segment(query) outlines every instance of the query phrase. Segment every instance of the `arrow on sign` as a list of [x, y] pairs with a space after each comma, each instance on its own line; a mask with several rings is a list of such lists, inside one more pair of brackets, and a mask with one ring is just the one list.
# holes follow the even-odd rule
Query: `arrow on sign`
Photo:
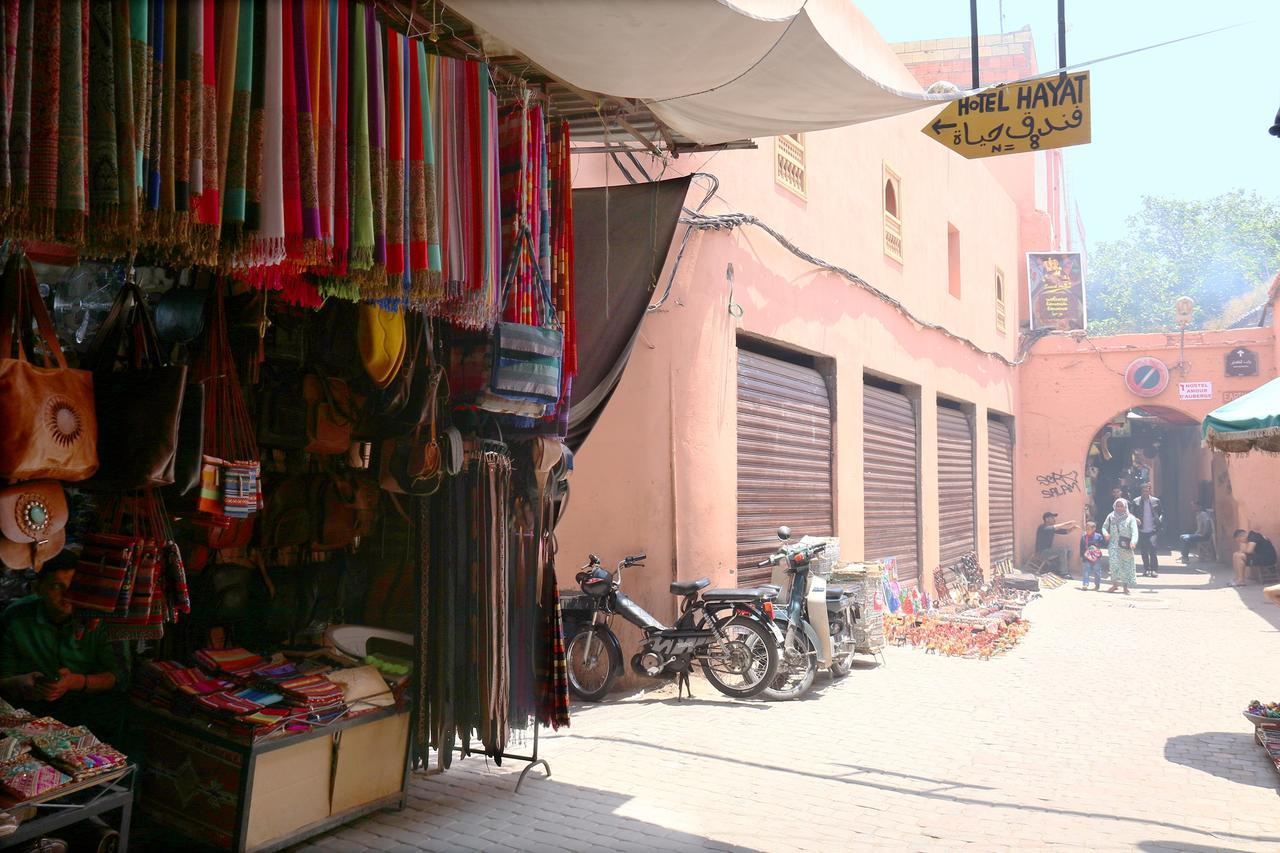
[[1058, 148], [1090, 142], [1091, 136], [1090, 78], [1088, 71], [1069, 74], [1059, 73], [1022, 82], [995, 86], [963, 96], [949, 103], [922, 131], [938, 142], [969, 159]]

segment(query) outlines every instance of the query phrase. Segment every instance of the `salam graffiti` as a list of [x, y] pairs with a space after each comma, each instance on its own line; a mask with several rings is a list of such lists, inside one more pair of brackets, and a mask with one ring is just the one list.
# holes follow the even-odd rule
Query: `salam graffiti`
[[1036, 481], [1041, 487], [1041, 494], [1043, 499], [1051, 499], [1078, 492], [1080, 489], [1078, 479], [1078, 471], [1060, 472], [1036, 475]]

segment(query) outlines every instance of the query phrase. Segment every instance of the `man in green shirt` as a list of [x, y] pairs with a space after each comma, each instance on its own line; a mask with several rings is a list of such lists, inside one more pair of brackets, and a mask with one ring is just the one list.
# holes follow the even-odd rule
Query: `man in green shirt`
[[13, 602], [0, 617], [0, 693], [12, 703], [39, 715], [50, 715], [66, 723], [87, 725], [103, 738], [112, 736], [122, 720], [116, 687], [124, 684], [124, 672], [101, 626], [89, 630], [72, 618], [73, 608], [63, 597], [74, 576], [77, 559], [73, 552], [64, 552], [46, 563], [34, 584], [34, 594]]

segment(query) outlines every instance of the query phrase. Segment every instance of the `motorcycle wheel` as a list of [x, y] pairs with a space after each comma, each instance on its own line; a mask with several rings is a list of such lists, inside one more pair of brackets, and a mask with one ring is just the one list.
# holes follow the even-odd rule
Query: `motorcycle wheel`
[[[607, 640], [601, 630], [589, 626], [581, 629], [571, 639], [566, 649], [566, 660], [568, 680], [570, 691], [583, 701], [596, 702], [608, 694], [621, 668], [621, 660], [617, 644]], [[587, 639], [595, 635], [588, 655]]]
[[856, 644], [853, 637], [843, 630], [838, 636], [833, 636], [833, 647], [838, 650], [847, 646], [847, 652], [843, 654], [836, 654], [833, 658], [829, 671], [833, 680], [843, 678], [851, 671], [856, 651]]
[[721, 629], [728, 639], [727, 643], [714, 642], [700, 661], [704, 676], [718, 691], [733, 698], [749, 698], [759, 693], [773, 680], [778, 666], [778, 647], [774, 634], [753, 619], [736, 615], [721, 625]]
[[776, 675], [761, 693], [762, 698], [771, 701], [781, 701], [795, 699], [805, 695], [813, 684], [818, 668], [816, 650], [807, 633], [798, 630], [794, 637], [792, 647], [784, 650], [781, 656]]

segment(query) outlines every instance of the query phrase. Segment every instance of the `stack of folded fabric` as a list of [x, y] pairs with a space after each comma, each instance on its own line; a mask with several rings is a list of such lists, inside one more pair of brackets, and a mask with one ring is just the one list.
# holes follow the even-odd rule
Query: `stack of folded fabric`
[[307, 719], [316, 722], [327, 722], [342, 715], [346, 710], [341, 687], [319, 673], [299, 676], [279, 682], [277, 687], [283, 695], [285, 704], [296, 710]]
[[37, 753], [59, 770], [72, 776], [78, 781], [124, 766], [127, 762], [126, 756], [108, 744], [103, 743], [86, 728], [80, 726], [54, 731], [33, 737], [31, 743]]
[[28, 755], [0, 765], [0, 790], [7, 794], [20, 800], [27, 800], [48, 792], [72, 781], [72, 777], [54, 767]]
[[131, 695], [136, 699], [166, 710], [174, 710], [175, 701], [187, 697], [196, 697], [235, 688], [235, 684], [230, 680], [208, 675], [197, 667], [186, 667], [174, 661], [147, 661], [138, 666], [131, 681]]
[[[201, 696], [196, 699], [196, 705], [199, 710], [225, 722], [232, 721], [241, 716], [254, 713], [261, 710], [269, 704], [280, 702], [281, 696], [249, 688], [238, 690], [228, 690]], [[265, 699], [270, 701], [259, 701]]]
[[69, 728], [65, 724], [51, 717], [35, 718], [28, 714], [15, 720], [13, 725], [7, 725], [0, 729], [0, 733], [7, 737], [11, 737], [26, 741], [30, 741], [35, 736]]
[[241, 715], [227, 724], [227, 728], [231, 733], [256, 738], [275, 732], [293, 719], [294, 715], [291, 709], [279, 707], [265, 707], [251, 713]]
[[267, 663], [263, 658], [242, 648], [232, 648], [228, 649], [208, 649], [197, 652], [195, 656], [197, 663], [208, 672], [220, 674], [239, 681], [244, 681], [251, 677], [253, 670]]

